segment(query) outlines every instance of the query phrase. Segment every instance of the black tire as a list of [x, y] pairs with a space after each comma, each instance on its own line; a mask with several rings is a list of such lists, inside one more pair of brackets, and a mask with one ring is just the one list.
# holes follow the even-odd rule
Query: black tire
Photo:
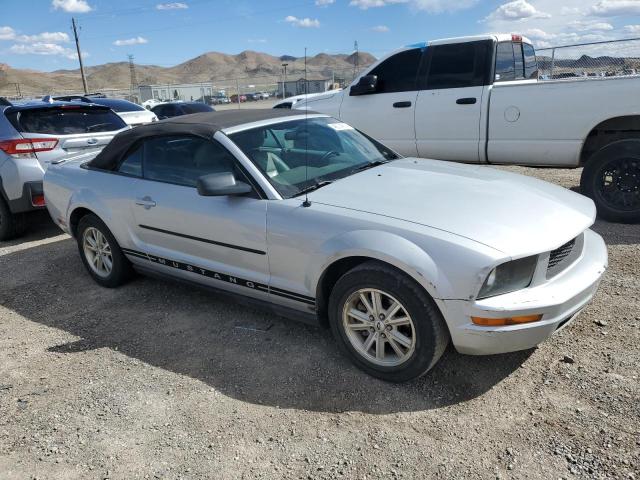
[[[408, 276], [391, 267], [376, 261], [368, 261], [345, 274], [336, 282], [329, 299], [329, 319], [333, 334], [342, 350], [346, 352], [355, 365], [372, 376], [391, 382], [405, 382], [422, 376], [434, 366], [443, 354], [449, 342], [449, 332], [441, 313], [431, 297], [421, 286]], [[359, 290], [367, 288], [379, 290], [399, 301], [413, 321], [415, 347], [412, 354], [402, 364], [395, 366], [382, 366], [368, 360], [353, 346], [343, 325], [342, 316], [345, 305], [353, 294]]]
[[[100, 285], [107, 288], [114, 288], [122, 285], [128, 281], [131, 277], [133, 272], [132, 266], [121, 250], [117, 242], [108, 228], [95, 214], [88, 214], [81, 218], [78, 224], [76, 237], [78, 248], [82, 261], [92, 278]], [[111, 250], [112, 266], [110, 273], [105, 276], [98, 275], [90, 265], [83, 245], [85, 233], [90, 228], [95, 228], [105, 237]]]
[[614, 142], [604, 147], [595, 153], [588, 159], [583, 171], [581, 179], [581, 191], [595, 202], [599, 216], [607, 221], [623, 223], [640, 223], [640, 139], [626, 139]]
[[25, 214], [13, 214], [10, 210], [8, 205], [2, 197], [0, 197], [0, 241], [5, 241], [13, 239], [22, 235], [26, 229], [26, 218]]

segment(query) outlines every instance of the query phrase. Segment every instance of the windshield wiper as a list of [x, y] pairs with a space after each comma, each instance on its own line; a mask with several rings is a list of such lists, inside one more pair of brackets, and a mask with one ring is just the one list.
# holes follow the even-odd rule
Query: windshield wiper
[[332, 183], [334, 183], [332, 181], [324, 180], [325, 181], [320, 181], [313, 184], [303, 189], [296, 193], [293, 197], [296, 197], [316, 190]]
[[389, 162], [389, 160], [376, 160], [376, 161], [366, 164], [356, 168], [352, 171], [353, 173], [362, 171], [382, 165]]

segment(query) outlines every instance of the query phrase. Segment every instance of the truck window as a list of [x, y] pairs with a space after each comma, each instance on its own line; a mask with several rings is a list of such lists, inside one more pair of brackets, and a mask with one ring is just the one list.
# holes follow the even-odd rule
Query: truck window
[[[463, 88], [483, 85], [487, 82], [486, 73], [489, 68], [487, 62], [489, 42], [468, 42], [459, 44], [439, 45], [429, 48], [432, 50], [426, 78], [426, 90], [438, 89]], [[421, 73], [420, 77], [425, 78]]]
[[510, 81], [515, 80], [516, 76], [515, 71], [515, 62], [513, 46], [511, 42], [501, 42], [497, 44], [496, 55], [495, 81]]
[[513, 43], [514, 56], [515, 62], [515, 71], [516, 79], [520, 80], [525, 78], [524, 75], [524, 58], [523, 54], [522, 43]]
[[525, 75], [525, 79], [538, 79], [538, 67], [534, 47], [529, 44], [523, 44], [524, 60]]
[[422, 54], [421, 49], [411, 49], [395, 54], [383, 62], [368, 74], [378, 76], [378, 85], [376, 93], [386, 93], [412, 91], [416, 89], [416, 79], [419, 65]]

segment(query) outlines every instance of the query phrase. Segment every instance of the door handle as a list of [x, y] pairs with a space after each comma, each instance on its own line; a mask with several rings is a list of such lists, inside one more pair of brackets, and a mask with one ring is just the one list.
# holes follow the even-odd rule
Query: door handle
[[150, 196], [146, 196], [142, 198], [137, 198], [135, 203], [138, 205], [142, 206], [146, 209], [149, 209], [156, 206], [156, 202], [152, 200]]
[[411, 101], [400, 101], [402, 102], [397, 102], [393, 103], [393, 107], [396, 108], [406, 108], [411, 107], [412, 103]]
[[457, 99], [456, 103], [459, 105], [472, 105], [476, 104], [477, 100], [475, 97], [471, 97], [469, 98], [463, 98]]

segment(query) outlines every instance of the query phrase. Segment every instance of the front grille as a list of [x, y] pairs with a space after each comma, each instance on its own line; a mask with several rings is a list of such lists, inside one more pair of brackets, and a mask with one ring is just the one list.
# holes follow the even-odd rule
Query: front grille
[[551, 251], [549, 260], [548, 269], [552, 269], [559, 264], [570, 255], [576, 243], [576, 239], [572, 239], [572, 240], [563, 245], [555, 250]]

